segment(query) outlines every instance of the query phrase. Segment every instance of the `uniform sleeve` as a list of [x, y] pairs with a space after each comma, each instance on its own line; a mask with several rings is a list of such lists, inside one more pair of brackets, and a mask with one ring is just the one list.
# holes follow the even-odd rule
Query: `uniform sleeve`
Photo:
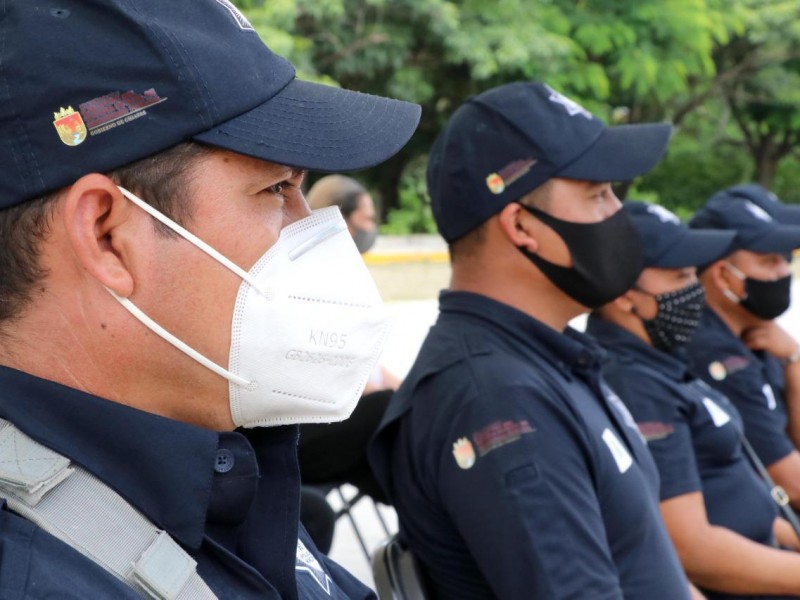
[[621, 367], [604, 372], [605, 379], [627, 406], [646, 441], [658, 469], [660, 480], [659, 500], [663, 501], [677, 496], [703, 490], [697, 465], [692, 438], [690, 406], [671, 388], [652, 374], [635, 367], [626, 368]]
[[727, 396], [740, 413], [745, 427], [745, 434], [761, 460], [767, 466], [772, 465], [792, 452], [794, 448], [786, 433], [786, 415], [783, 403], [775, 396], [775, 392], [764, 378], [760, 363], [754, 361], [747, 367], [732, 374], [726, 374], [721, 380], [711, 377], [708, 366], [714, 362], [704, 362], [698, 364], [697, 374], [709, 385]]
[[471, 402], [454, 418], [448, 434], [455, 444], [444, 444], [438, 457], [438, 491], [447, 511], [496, 596], [505, 600], [539, 598], [558, 599], [584, 597], [588, 589], [597, 600], [622, 598], [617, 572], [609, 551], [602, 516], [589, 466], [589, 447], [575, 423], [575, 416], [537, 390], [525, 387], [505, 387], [491, 393], [492, 402]]

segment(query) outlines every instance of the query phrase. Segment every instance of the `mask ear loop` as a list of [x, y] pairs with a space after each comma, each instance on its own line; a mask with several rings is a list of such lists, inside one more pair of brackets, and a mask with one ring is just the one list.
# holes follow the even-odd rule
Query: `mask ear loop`
[[160, 222], [168, 227], [234, 273], [268, 299], [272, 296], [268, 291], [260, 289], [257, 282], [248, 272], [244, 270], [199, 238], [142, 200], [132, 193], [121, 186], [117, 186], [122, 194], [129, 200]]
[[[230, 372], [209, 359], [159, 325], [128, 299], [119, 296], [112, 290], [107, 287], [105, 289], [136, 318], [152, 331], [196, 361], [220, 376], [242, 387], [251, 388], [256, 384]], [[269, 299], [271, 295], [262, 292], [248, 273], [191, 233], [155, 209], [121, 186], [117, 186], [125, 197], [156, 219], [192, 243], [207, 254], [221, 263]]]
[[244, 387], [249, 387], [251, 382], [232, 373], [218, 365], [159, 325], [128, 299], [119, 296], [112, 290], [106, 287], [106, 290], [130, 312], [136, 318], [160, 337], [215, 373], [232, 382]]
[[[741, 281], [745, 281], [747, 276], [739, 269], [728, 261], [723, 262], [724, 267], [728, 269]], [[747, 294], [742, 298], [740, 298], [733, 293], [730, 289], [725, 289], [721, 291], [725, 297], [735, 303], [739, 304], [747, 298]]]

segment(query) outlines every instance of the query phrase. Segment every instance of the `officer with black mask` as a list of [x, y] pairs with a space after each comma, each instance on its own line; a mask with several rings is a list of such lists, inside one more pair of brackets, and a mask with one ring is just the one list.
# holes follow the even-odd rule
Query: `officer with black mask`
[[532, 598], [619, 598], [648, 600], [689, 598], [690, 588], [659, 515], [656, 467], [632, 420], [607, 389], [600, 373], [601, 349], [584, 335], [568, 327], [569, 320], [626, 292], [637, 279], [643, 262], [639, 237], [608, 182], [629, 180], [653, 167], [664, 153], [671, 130], [667, 124], [642, 124], [610, 128], [578, 104], [541, 82], [518, 82], [494, 88], [468, 100], [456, 110], [432, 147], [426, 177], [437, 227], [449, 246], [453, 271], [449, 289], [440, 293], [440, 317], [431, 329], [408, 376], [393, 397], [368, 452], [374, 472], [399, 514], [400, 538], [421, 562], [433, 598], [528, 600]]
[[742, 443], [743, 422], [737, 410], [725, 396], [690, 374], [680, 352], [696, 331], [704, 305], [703, 288], [698, 284], [695, 266], [719, 260], [731, 252], [735, 231], [688, 229], [674, 214], [660, 206], [641, 202], [625, 202], [624, 207], [644, 240], [645, 268], [631, 291], [591, 314], [586, 331], [598, 340], [609, 353], [602, 374], [627, 407], [650, 448], [660, 474], [660, 506], [667, 528], [689, 577], [704, 590], [710, 600], [741, 598], [776, 598], [775, 594], [800, 594], [800, 556], [795, 552], [775, 548], [776, 543], [795, 551], [800, 543], [788, 522], [778, 517], [779, 508], [750, 464]]
[[698, 330], [687, 348], [692, 371], [729, 397], [742, 416], [747, 436], [775, 482], [785, 488], [795, 509], [800, 507], [800, 454], [797, 450], [800, 434], [800, 349], [797, 340], [776, 323], [775, 319], [788, 309], [791, 299], [791, 254], [800, 244], [800, 226], [791, 223], [793, 212], [759, 185], [729, 187], [713, 195], [691, 220], [690, 227], [731, 231], [736, 232], [735, 244], [738, 249], [731, 255], [706, 266], [700, 278], [708, 299]]

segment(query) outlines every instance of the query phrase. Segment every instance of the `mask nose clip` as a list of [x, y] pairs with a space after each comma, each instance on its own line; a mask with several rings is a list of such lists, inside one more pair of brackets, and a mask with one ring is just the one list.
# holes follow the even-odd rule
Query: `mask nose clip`
[[334, 235], [347, 229], [346, 224], [342, 221], [337, 221], [327, 228], [321, 231], [311, 238], [300, 244], [288, 252], [288, 258], [293, 261]]

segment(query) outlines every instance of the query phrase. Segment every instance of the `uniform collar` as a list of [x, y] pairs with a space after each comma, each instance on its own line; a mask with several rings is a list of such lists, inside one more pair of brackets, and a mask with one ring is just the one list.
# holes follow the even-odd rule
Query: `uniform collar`
[[158, 526], [165, 529], [186, 546], [198, 548], [203, 538], [219, 440], [218, 433], [148, 413], [6, 367], [0, 367], [0, 415], [35, 440], [67, 457], [95, 475], [124, 497]]
[[440, 295], [440, 311], [445, 318], [450, 314], [461, 314], [490, 324], [494, 330], [535, 352], [556, 366], [566, 375], [598, 370], [605, 352], [590, 338], [569, 327], [563, 333], [555, 330], [525, 313], [508, 305], [479, 294], [459, 291], [443, 291]]
[[649, 367], [677, 381], [684, 381], [688, 376], [688, 368], [685, 360], [681, 359], [682, 353], [680, 348], [673, 354], [662, 351], [646, 343], [622, 327], [591, 314], [587, 321], [586, 333], [592, 336], [609, 352], [625, 358], [630, 361]]

